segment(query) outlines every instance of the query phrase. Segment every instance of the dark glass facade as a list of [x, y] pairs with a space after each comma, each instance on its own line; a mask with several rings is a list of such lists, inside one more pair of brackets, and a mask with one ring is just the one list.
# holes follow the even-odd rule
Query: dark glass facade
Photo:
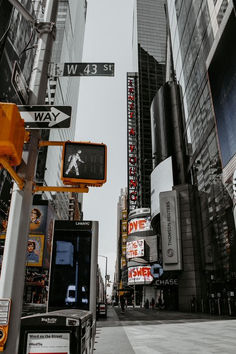
[[156, 1], [152, 0], [145, 1], [143, 0], [137, 0], [137, 17], [138, 39], [138, 63], [139, 85], [139, 109], [138, 132], [138, 160], [139, 182], [139, 207], [150, 207], [150, 175], [152, 171], [152, 155], [151, 132], [150, 105], [157, 91], [165, 81], [165, 58], [166, 36], [166, 21], [164, 7], [165, 1], [161, 0]]
[[[208, 280], [209, 292], [223, 294], [223, 290], [228, 291], [235, 290], [236, 280], [236, 271], [234, 258], [236, 243], [235, 226], [233, 221], [232, 206], [232, 200], [222, 181], [222, 169], [214, 111], [211, 90], [209, 84], [206, 62], [217, 32], [213, 19], [213, 12], [207, 0], [195, 0], [189, 1], [177, 0], [168, 2], [168, 7], [175, 67], [177, 79], [183, 88], [183, 103], [185, 107], [186, 124], [185, 137], [188, 142], [190, 161], [188, 168], [192, 177], [192, 183], [197, 186], [199, 191], [204, 193], [207, 197], [206, 209], [201, 211], [209, 217], [207, 227], [210, 232], [211, 241], [214, 248], [214, 261], [210, 266], [205, 263], [205, 274]], [[219, 32], [223, 16], [228, 7], [222, 5], [220, 12], [215, 16], [218, 20]], [[231, 37], [231, 43], [235, 40]]]
[[[29, 83], [35, 52], [35, 48], [33, 48], [36, 38], [36, 34], [33, 30], [31, 24], [23, 18], [21, 14], [7, 1], [0, 1], [0, 102], [10, 102], [18, 104], [22, 103], [12, 83], [12, 71], [13, 73], [14, 62], [17, 62], [24, 78], [27, 84]], [[11, 193], [12, 179], [8, 173], [4, 170], [0, 168], [0, 232], [5, 230], [5, 223], [8, 217], [8, 211], [10, 203]], [[22, 4], [30, 13], [34, 15], [32, 1], [28, 0], [23, 0]]]

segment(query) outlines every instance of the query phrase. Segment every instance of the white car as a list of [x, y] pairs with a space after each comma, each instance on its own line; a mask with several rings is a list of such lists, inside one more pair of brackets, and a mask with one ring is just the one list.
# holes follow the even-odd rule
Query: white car
[[76, 289], [75, 285], [69, 285], [67, 289], [67, 291], [65, 301], [66, 305], [73, 305], [75, 302]]

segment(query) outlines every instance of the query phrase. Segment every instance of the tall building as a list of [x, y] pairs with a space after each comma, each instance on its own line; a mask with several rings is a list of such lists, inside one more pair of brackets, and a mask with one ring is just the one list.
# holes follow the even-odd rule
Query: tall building
[[122, 256], [121, 272], [122, 288], [126, 290], [126, 295], [129, 301], [142, 305], [149, 299], [157, 298], [157, 293], [151, 285], [153, 278], [151, 275], [151, 267], [158, 262], [157, 246], [158, 242], [157, 237], [150, 224], [150, 177], [152, 170], [152, 148], [150, 107], [153, 99], [158, 89], [164, 84], [165, 80], [166, 40], [166, 27], [165, 0], [150, 0], [146, 1], [140, 0], [135, 1], [134, 16], [133, 37], [134, 65], [137, 69], [137, 72], [131, 72], [127, 74], [127, 99], [128, 167], [128, 188], [127, 201], [128, 217], [126, 223], [130, 231], [126, 230], [126, 244], [122, 246]]
[[[165, 0], [136, 0], [135, 19], [134, 38], [137, 39], [137, 59], [138, 74], [136, 78], [136, 97], [137, 103], [135, 108], [136, 120], [133, 130], [136, 136], [135, 147], [131, 152], [129, 147], [128, 160], [133, 156], [132, 152], [136, 151], [135, 158], [137, 161], [135, 168], [135, 175], [129, 172], [128, 185], [129, 185], [128, 208], [130, 210], [142, 207], [150, 207], [150, 176], [152, 169], [151, 129], [150, 112], [150, 105], [157, 91], [165, 81], [166, 34]], [[130, 104], [129, 99], [131, 87], [129, 87], [130, 81], [130, 75], [128, 75], [128, 118], [129, 120]], [[130, 186], [130, 180], [135, 180], [136, 185], [134, 189], [134, 184]], [[128, 125], [128, 137], [132, 136], [130, 130]], [[129, 145], [134, 145], [131, 141]]]
[[[174, 1], [168, 0], [166, 10], [168, 33], [171, 45], [167, 47], [167, 57], [158, 56], [156, 50], [161, 54], [159, 42], [164, 45], [166, 36], [164, 21], [156, 21], [164, 9], [164, 2], [136, 1], [137, 11], [138, 73], [128, 73], [128, 206], [129, 214], [141, 207], [151, 207], [152, 217], [158, 216], [154, 224], [157, 233], [162, 235], [158, 247], [158, 264], [163, 266], [164, 272], [155, 282], [156, 286], [163, 294], [167, 307], [172, 305], [176, 308], [187, 311], [191, 309], [205, 311], [230, 314], [234, 311], [232, 303], [235, 292], [235, 226], [233, 214], [233, 186], [232, 181], [235, 168], [235, 121], [234, 117], [235, 105], [232, 93], [235, 89], [235, 50], [232, 44], [235, 27], [235, 10], [233, 1]], [[154, 24], [163, 24], [158, 33], [163, 36], [156, 41]], [[153, 171], [155, 180], [150, 194], [150, 177], [152, 170], [152, 165], [158, 169]], [[152, 139], [154, 150], [151, 149], [151, 120], [153, 124]], [[154, 212], [153, 201], [156, 203]], [[152, 119], [150, 120], [150, 106]]]
[[[206, 279], [205, 289], [201, 293], [204, 298], [197, 298], [199, 309], [201, 302], [205, 311], [216, 312], [215, 302], [220, 298], [220, 312], [230, 313], [232, 309], [227, 304], [235, 294], [236, 278], [235, 250], [236, 244], [232, 197], [232, 179], [235, 168], [235, 141], [233, 137], [235, 130], [235, 105], [232, 98], [235, 92], [235, 49], [232, 45], [236, 25], [234, 1], [214, 0], [196, 1], [175, 1], [167, 0], [174, 69], [177, 80], [182, 88], [182, 100], [185, 116], [185, 130], [184, 134], [188, 149], [189, 161], [187, 172], [191, 175], [191, 183], [198, 191], [200, 198], [200, 209], [195, 218], [201, 214], [201, 230], [195, 240], [199, 245], [194, 249], [198, 254], [198, 269], [200, 278]], [[203, 242], [202, 234], [208, 235], [208, 246]]]
[[[82, 61], [82, 56], [84, 33], [87, 9], [87, 0], [72, 1], [59, 0], [58, 5], [58, 12], [56, 25], [57, 27], [57, 33], [53, 48], [51, 61], [52, 65], [60, 63], [73, 63]], [[73, 141], [75, 131], [77, 107], [80, 82], [80, 77], [56, 77], [50, 76], [48, 83], [47, 103], [50, 104], [72, 106], [72, 111], [71, 124], [70, 128], [64, 129], [58, 129], [50, 130], [50, 135], [46, 137], [52, 141], [65, 141], [69, 140]], [[63, 185], [60, 179], [61, 167], [61, 147], [53, 147], [47, 149], [46, 156], [45, 170], [40, 180], [46, 185], [50, 186], [57, 185]], [[66, 193], [49, 193], [45, 192], [44, 198], [52, 201], [57, 213], [59, 219], [68, 219], [69, 215], [68, 211], [71, 197]], [[81, 213], [82, 195], [78, 195], [78, 201]], [[42, 154], [44, 153], [42, 149]]]
[[[37, 33], [31, 24], [8, 2], [1, 2], [0, 6], [2, 19], [0, 33], [1, 37], [0, 50], [0, 64], [1, 68], [0, 75], [0, 101], [10, 102], [18, 104], [27, 104], [29, 96], [27, 90], [30, 80], [34, 60], [37, 41]], [[74, 1], [58, 0], [58, 11], [56, 25], [56, 35], [51, 60], [51, 65], [68, 62], [81, 62], [82, 55], [84, 31], [86, 19], [87, 4], [87, 0]], [[79, 78], [75, 77], [71, 78], [67, 77], [54, 77], [50, 75], [48, 79], [48, 87], [47, 96], [45, 104], [63, 105], [72, 107], [71, 125], [69, 129], [61, 129], [42, 130], [41, 136], [42, 140], [53, 140], [62, 141], [73, 140], [75, 129], [75, 125], [79, 87]], [[61, 185], [60, 176], [61, 162], [61, 148], [55, 147], [53, 148], [44, 148], [40, 149], [36, 174], [36, 182], [40, 184], [50, 186]], [[71, 201], [68, 194], [45, 192], [42, 196], [43, 199], [51, 201], [56, 211], [58, 218], [68, 219], [69, 215], [68, 210]], [[6, 176], [8, 176], [7, 181], [12, 179], [2, 170], [0, 170], [0, 179], [2, 180], [0, 194], [0, 221], [4, 220], [7, 216], [8, 212], [10, 196], [10, 188], [5, 186]], [[46, 1], [38, 2], [34, 2], [27, 0], [23, 0], [22, 4], [30, 14], [39, 21], [42, 21], [46, 4]], [[18, 87], [14, 79], [14, 72], [20, 72], [21, 78], [23, 84]], [[77, 200], [81, 210], [82, 200], [81, 194]], [[72, 196], [73, 200], [77, 199]]]
[[[18, 104], [25, 104], [28, 98], [28, 94], [26, 90], [29, 84], [35, 53], [35, 44], [37, 40], [37, 35], [32, 29], [32, 25], [24, 19], [24, 17], [7, 1], [0, 1], [0, 8], [0, 78], [0, 102], [10, 102]], [[4, 224], [7, 219], [11, 196], [12, 179], [6, 170], [0, 168], [0, 232], [4, 230]], [[42, 4], [24, 0], [22, 4], [32, 16], [36, 17], [42, 15], [43, 9]], [[15, 75], [13, 74], [17, 72], [21, 73], [22, 82], [25, 82], [25, 86], [21, 90], [14, 79]]]
[[[27, 304], [38, 303], [45, 309], [47, 294], [47, 285], [51, 253], [54, 219], [70, 219], [77, 220], [81, 218], [82, 212], [82, 195], [70, 195], [66, 193], [43, 192], [34, 195], [33, 208], [30, 216], [29, 237], [26, 270], [26, 278], [24, 299]], [[31, 79], [33, 65], [36, 63], [35, 54], [38, 39], [37, 32], [32, 23], [28, 21], [7, 1], [0, 1], [0, 68], [0, 101], [11, 102], [20, 105], [28, 103], [29, 96], [28, 87]], [[58, 0], [55, 40], [53, 47], [50, 65], [53, 69], [54, 64], [69, 62], [81, 62], [87, 6], [87, 0]], [[79, 77], [56, 77], [50, 72], [48, 76], [48, 87], [45, 105], [72, 106], [71, 126], [67, 129], [59, 129], [41, 130], [41, 140], [60, 141], [74, 140], [74, 136], [79, 87]], [[40, 148], [35, 179], [37, 184], [49, 186], [58, 186], [62, 184], [60, 179], [61, 161], [61, 147]], [[0, 170], [0, 269], [1, 267], [6, 229], [6, 223], [11, 195], [11, 187], [12, 179], [5, 170]], [[40, 1], [22, 0], [20, 4], [39, 22], [44, 21], [44, 16], [53, 1], [46, 0]], [[21, 81], [14, 80], [16, 71]]]
[[[47, 292], [45, 288], [33, 286], [36, 280], [34, 276], [35, 272], [33, 266], [37, 267], [38, 278], [46, 284], [48, 278], [52, 247], [53, 227], [55, 219], [64, 220], [80, 220], [82, 216], [82, 196], [77, 194], [71, 193], [42, 192], [41, 194], [36, 194], [33, 201], [34, 206], [32, 212], [38, 209], [41, 213], [41, 230], [33, 229], [30, 225], [30, 240], [37, 242], [39, 238], [45, 238], [44, 247], [42, 251], [42, 261], [37, 264], [31, 262], [27, 263], [26, 276], [24, 311], [27, 311], [28, 307], [37, 302], [41, 304], [41, 311], [45, 310]], [[58, 0], [58, 4], [56, 24], [57, 31], [52, 50], [51, 63], [51, 69], [56, 64], [62, 63], [81, 62], [83, 46], [83, 41], [86, 18], [86, 0], [74, 1]], [[79, 77], [57, 77], [49, 74], [48, 82], [48, 86], [45, 104], [59, 106], [72, 106], [71, 124], [70, 128], [62, 129], [53, 129], [41, 131], [41, 140], [62, 141], [74, 140], [75, 125], [79, 88]], [[62, 186], [61, 179], [60, 181], [62, 150], [61, 146], [53, 146], [46, 148], [41, 148], [39, 152], [38, 163], [36, 173], [36, 180], [38, 184], [49, 186]], [[33, 231], [36, 235], [36, 240], [32, 234]]]

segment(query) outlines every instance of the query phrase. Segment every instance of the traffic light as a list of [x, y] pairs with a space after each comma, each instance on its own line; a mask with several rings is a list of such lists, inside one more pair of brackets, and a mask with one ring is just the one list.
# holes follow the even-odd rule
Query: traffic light
[[107, 149], [106, 145], [102, 144], [93, 143], [87, 142], [65, 142], [63, 146], [62, 163], [61, 179], [64, 184], [74, 185], [79, 184], [83, 184], [87, 186], [99, 186], [103, 185], [106, 181], [107, 157]]
[[11, 166], [16, 166], [21, 163], [25, 132], [24, 121], [21, 117], [16, 104], [10, 103], [0, 103], [0, 128], [1, 126], [0, 133], [0, 157], [7, 157], [8, 161]]

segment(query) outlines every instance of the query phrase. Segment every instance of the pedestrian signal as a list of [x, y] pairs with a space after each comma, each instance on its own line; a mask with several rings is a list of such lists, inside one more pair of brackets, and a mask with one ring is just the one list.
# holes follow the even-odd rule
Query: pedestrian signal
[[10, 166], [16, 166], [21, 163], [25, 134], [24, 121], [21, 117], [16, 104], [10, 103], [0, 103], [0, 128], [1, 126], [0, 133], [0, 157], [5, 157], [8, 159]]
[[63, 146], [62, 163], [61, 179], [64, 184], [74, 185], [81, 184], [88, 186], [99, 186], [103, 185], [106, 181], [107, 150], [106, 145], [102, 144], [83, 142], [65, 142]]

